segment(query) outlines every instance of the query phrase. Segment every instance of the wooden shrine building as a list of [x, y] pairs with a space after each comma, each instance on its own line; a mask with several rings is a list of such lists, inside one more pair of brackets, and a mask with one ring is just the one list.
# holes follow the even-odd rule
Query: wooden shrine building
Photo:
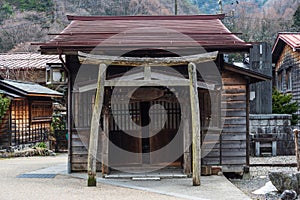
[[248, 52], [251, 46], [240, 39], [222, 24], [223, 15], [198, 15], [196, 16], [67, 16], [71, 23], [51, 40], [45, 43], [39, 43], [42, 54], [56, 54], [66, 56], [65, 68], [68, 72], [69, 81], [68, 110], [68, 131], [70, 136], [69, 151], [69, 172], [84, 171], [95, 172], [94, 163], [97, 157], [97, 171], [102, 171], [103, 175], [118, 167], [140, 167], [171, 166], [181, 168], [185, 174], [195, 174], [200, 171], [199, 164], [222, 166], [223, 171], [242, 173], [249, 165], [249, 84], [270, 79], [272, 78], [247, 69], [224, 63], [223, 53]]
[[33, 144], [39, 142], [44, 142], [48, 140], [48, 135], [50, 132], [50, 127], [52, 119], [53, 109], [52, 102], [54, 97], [61, 98], [63, 94], [32, 82], [23, 82], [12, 80], [0, 80], [0, 94], [10, 99], [10, 105], [4, 116], [1, 120], [0, 131], [0, 147], [3, 148], [27, 144]]

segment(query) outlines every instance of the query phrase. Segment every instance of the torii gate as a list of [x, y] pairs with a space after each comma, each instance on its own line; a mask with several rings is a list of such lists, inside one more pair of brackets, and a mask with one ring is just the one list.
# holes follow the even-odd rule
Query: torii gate
[[[111, 86], [123, 84], [129, 87], [131, 83], [136, 85], [137, 81], [142, 81], [143, 83], [157, 85], [161, 84], [166, 85], [189, 86], [190, 92], [192, 127], [192, 173], [193, 185], [198, 186], [202, 183], [200, 182], [201, 170], [201, 146], [200, 141], [201, 135], [199, 102], [198, 95], [198, 88], [196, 68], [196, 63], [201, 63], [216, 60], [218, 53], [216, 50], [215, 52], [206, 53], [188, 56], [176, 57], [151, 58], [129, 57], [121, 57], [87, 54], [82, 52], [78, 52], [80, 59], [87, 63], [99, 65], [99, 69], [96, 94], [94, 107], [92, 115], [89, 144], [88, 155], [88, 186], [96, 186], [96, 158], [98, 146], [99, 124], [104, 96], [104, 86]], [[114, 64], [120, 66], [144, 66], [144, 80], [120, 81], [115, 82], [110, 80], [106, 80], [106, 71], [108, 64]], [[175, 81], [161, 80], [151, 80], [151, 66], [175, 66], [178, 65], [188, 65], [189, 80], [179, 80]], [[105, 141], [103, 146], [102, 157], [102, 173], [107, 172], [109, 167], [104, 165], [108, 159], [108, 141]], [[108, 114], [104, 113], [103, 130], [101, 134], [109, 133], [108, 124]]]

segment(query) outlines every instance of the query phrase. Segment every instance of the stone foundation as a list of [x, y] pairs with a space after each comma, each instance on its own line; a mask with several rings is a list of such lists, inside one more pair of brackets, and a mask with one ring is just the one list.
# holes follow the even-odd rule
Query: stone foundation
[[292, 116], [287, 114], [250, 114], [250, 155], [255, 155], [255, 142], [252, 140], [259, 135], [273, 134], [277, 142], [277, 146], [276, 151], [277, 155], [295, 155], [294, 144], [294, 138], [291, 125], [291, 120]]

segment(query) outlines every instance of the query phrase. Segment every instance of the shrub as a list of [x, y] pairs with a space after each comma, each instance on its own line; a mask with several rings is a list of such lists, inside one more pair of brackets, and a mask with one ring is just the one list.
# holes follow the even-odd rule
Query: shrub
[[298, 110], [299, 109], [299, 105], [297, 101], [292, 101], [292, 94], [284, 94], [275, 89], [273, 89], [272, 100], [272, 113], [277, 114], [292, 114], [292, 118], [291, 123], [292, 125], [296, 125], [298, 122], [299, 118], [297, 114], [295, 114]]

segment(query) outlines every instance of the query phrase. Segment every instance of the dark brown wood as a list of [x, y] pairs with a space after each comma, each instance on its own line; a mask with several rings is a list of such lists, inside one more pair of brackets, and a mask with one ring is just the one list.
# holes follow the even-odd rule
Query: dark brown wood
[[131, 99], [145, 101], [149, 101], [157, 99], [163, 96], [164, 95], [164, 91], [158, 88], [148, 87], [150, 88], [140, 88], [138, 89], [132, 94]]
[[249, 127], [250, 129], [250, 88], [249, 84], [247, 84], [246, 89], [246, 152], [247, 150], [246, 159], [246, 165], [249, 166], [250, 162], [250, 132]]
[[212, 170], [211, 166], [206, 165], [202, 165], [201, 168], [201, 175], [206, 176], [212, 175]]

